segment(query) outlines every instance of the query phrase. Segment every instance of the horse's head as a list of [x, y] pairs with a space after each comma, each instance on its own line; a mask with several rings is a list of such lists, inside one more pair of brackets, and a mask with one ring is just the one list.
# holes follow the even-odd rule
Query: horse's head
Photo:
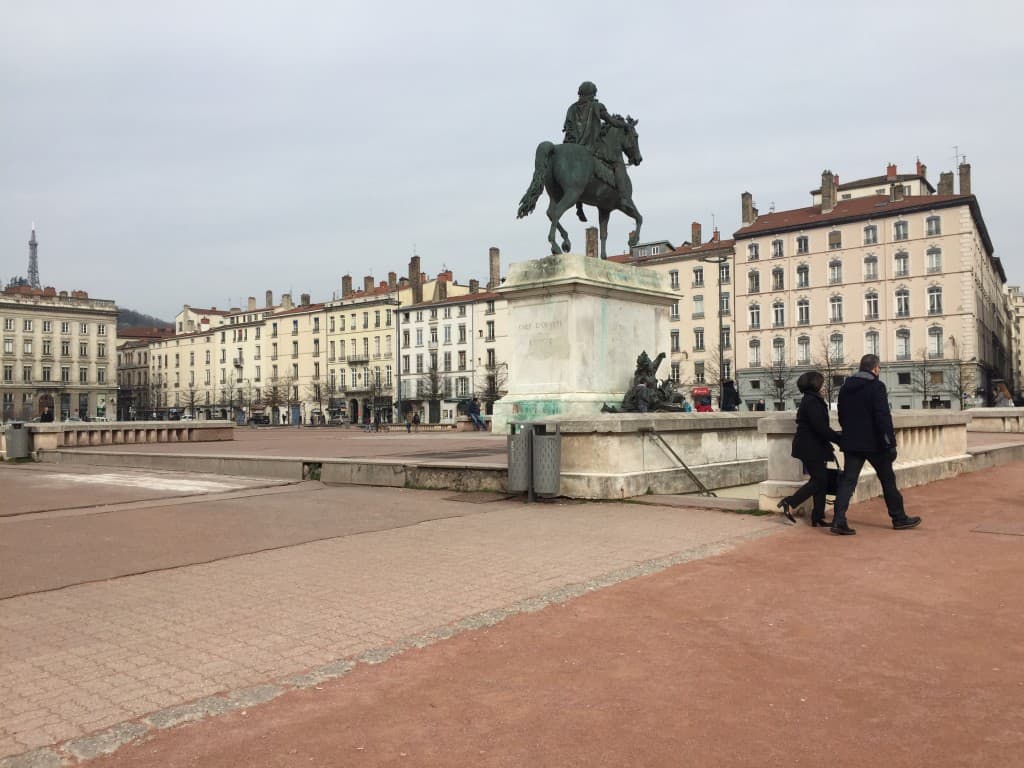
[[631, 165], [639, 165], [643, 159], [639, 148], [638, 135], [635, 127], [639, 122], [628, 115], [625, 119], [625, 127], [622, 131], [622, 150], [626, 155]]

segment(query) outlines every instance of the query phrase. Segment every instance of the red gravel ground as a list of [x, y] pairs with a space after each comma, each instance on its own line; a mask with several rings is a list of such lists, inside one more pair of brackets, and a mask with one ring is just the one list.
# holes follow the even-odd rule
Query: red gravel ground
[[1024, 766], [1024, 648], [1021, 631], [1024, 536], [971, 531], [978, 526], [1024, 532], [1022, 465], [1012, 465], [906, 491], [908, 511], [925, 516], [921, 529], [892, 532], [880, 499], [855, 506], [849, 516], [859, 535], [838, 538], [804, 524], [714, 558], [688, 563], [397, 657], [377, 666], [359, 665], [351, 674], [317, 688], [292, 692], [266, 705], [164, 732], [90, 765], [98, 766], [617, 766], [987, 766]]

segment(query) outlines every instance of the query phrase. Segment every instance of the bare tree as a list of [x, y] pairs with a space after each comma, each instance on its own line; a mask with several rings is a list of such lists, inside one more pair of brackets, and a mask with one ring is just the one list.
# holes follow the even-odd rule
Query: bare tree
[[328, 400], [327, 383], [320, 380], [318, 377], [313, 377], [305, 388], [307, 398], [316, 403], [321, 417], [326, 421], [324, 414], [324, 406], [325, 400]]
[[[421, 374], [417, 382], [417, 393], [419, 397], [433, 404], [433, 408], [428, 408], [428, 416], [435, 415], [439, 408], [439, 402], [444, 397], [446, 378], [438, 368], [436, 354], [431, 353], [430, 358], [430, 363], [425, 373]], [[434, 413], [430, 414], [432, 409]]]
[[200, 402], [201, 396], [201, 391], [192, 383], [190, 383], [184, 393], [184, 402], [187, 409], [187, 412], [190, 416], [195, 417], [196, 406]]
[[978, 387], [978, 369], [974, 358], [965, 361], [959, 358], [959, 345], [955, 336], [950, 336], [949, 340], [953, 349], [954, 357], [950, 374], [949, 389], [952, 395], [958, 402], [961, 409], [965, 408], [968, 402], [972, 402]]
[[287, 386], [283, 380], [273, 376], [268, 382], [263, 392], [263, 401], [273, 414], [279, 415], [281, 407], [286, 404], [287, 399], [284, 387]]
[[493, 365], [485, 366], [485, 380], [475, 389], [474, 396], [480, 399], [485, 406], [485, 411], [489, 413], [493, 411], [493, 404], [507, 393], [508, 377], [508, 363], [495, 360]]
[[770, 378], [768, 390], [777, 410], [786, 410], [786, 404], [796, 396], [797, 390], [795, 385], [796, 377], [796, 371], [785, 363], [785, 359], [773, 359], [768, 369]]
[[834, 348], [827, 335], [823, 333], [819, 338], [820, 344], [817, 354], [812, 362], [812, 367], [817, 370], [823, 375], [826, 400], [830, 407], [836, 400], [843, 380], [847, 376], [850, 367], [845, 363], [842, 355], [838, 349]]

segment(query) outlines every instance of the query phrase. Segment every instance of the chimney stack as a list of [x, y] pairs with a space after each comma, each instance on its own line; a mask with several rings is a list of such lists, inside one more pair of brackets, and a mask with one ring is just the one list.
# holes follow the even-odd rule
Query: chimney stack
[[585, 231], [586, 237], [586, 242], [585, 255], [589, 258], [597, 258], [599, 254], [598, 247], [598, 227], [587, 227]]
[[897, 165], [893, 163], [889, 163], [887, 166], [886, 175], [886, 181], [892, 182], [896, 180], [897, 176]]
[[500, 286], [500, 249], [492, 246], [489, 250], [489, 280], [487, 286], [488, 290], [492, 290]]
[[300, 302], [302, 306], [309, 306], [311, 297], [309, 293], [302, 293], [300, 296]]
[[256, 307], [256, 298], [252, 296], [247, 298], [247, 311], [251, 312], [255, 311]]
[[917, 175], [923, 178], [926, 177], [927, 171], [926, 165], [921, 162], [919, 157], [916, 162], [916, 169]]
[[964, 195], [971, 195], [971, 167], [969, 163], [963, 162], [959, 166], [959, 194]]
[[755, 218], [752, 200], [752, 194], [748, 192], [744, 192], [741, 196], [741, 219], [743, 227], [754, 223]]
[[409, 266], [409, 280], [412, 291], [412, 303], [417, 304], [422, 303], [423, 299], [421, 276], [421, 265], [419, 256], [413, 256], [410, 261]]
[[388, 273], [388, 291], [394, 292], [397, 288], [397, 273], [392, 271]]
[[281, 299], [282, 297], [282, 308], [286, 310], [293, 308], [292, 298], [290, 293], [283, 293]]
[[699, 247], [702, 243], [702, 230], [700, 222], [694, 221], [691, 225], [691, 247]]
[[829, 169], [822, 172], [821, 189], [821, 209], [822, 213], [828, 213], [835, 209], [837, 192], [834, 175]]
[[272, 290], [267, 290], [265, 293], [265, 308], [272, 308], [273, 304], [273, 294]]
[[474, 294], [479, 292], [479, 281], [476, 279], [471, 279], [469, 282], [469, 293]]
[[951, 172], [941, 172], [940, 175], [937, 190], [937, 194], [942, 195], [950, 195], [954, 194], [954, 174]]
[[440, 274], [435, 283], [435, 301], [442, 301], [447, 299], [448, 294], [447, 289], [448, 285], [448, 281], [443, 279], [442, 280]]
[[364, 293], [369, 293], [373, 291], [374, 287], [374, 279], [372, 275], [367, 275], [369, 276], [364, 276], [363, 289]]

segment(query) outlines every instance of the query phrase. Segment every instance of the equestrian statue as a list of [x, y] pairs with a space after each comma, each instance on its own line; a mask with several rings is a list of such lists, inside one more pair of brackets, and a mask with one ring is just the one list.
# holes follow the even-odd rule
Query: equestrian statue
[[[625, 154], [629, 165], [639, 165], [642, 161], [636, 129], [637, 119], [610, 114], [596, 98], [597, 87], [588, 81], [580, 85], [577, 100], [568, 109], [564, 125], [564, 143], [557, 145], [545, 140], [538, 145], [535, 157], [535, 171], [529, 187], [519, 204], [517, 218], [523, 218], [533, 211], [542, 191], [547, 190], [549, 200], [547, 215], [551, 223], [548, 239], [554, 255], [569, 251], [571, 246], [568, 234], [559, 221], [565, 212], [576, 205], [579, 220], [586, 221], [583, 204], [598, 208], [600, 233], [600, 257], [606, 259], [607, 226], [611, 211], [618, 209], [635, 220], [635, 228], [628, 241], [632, 248], [639, 240], [642, 218], [632, 199], [632, 187], [623, 158]], [[556, 229], [562, 236], [561, 247], [555, 240]]]

